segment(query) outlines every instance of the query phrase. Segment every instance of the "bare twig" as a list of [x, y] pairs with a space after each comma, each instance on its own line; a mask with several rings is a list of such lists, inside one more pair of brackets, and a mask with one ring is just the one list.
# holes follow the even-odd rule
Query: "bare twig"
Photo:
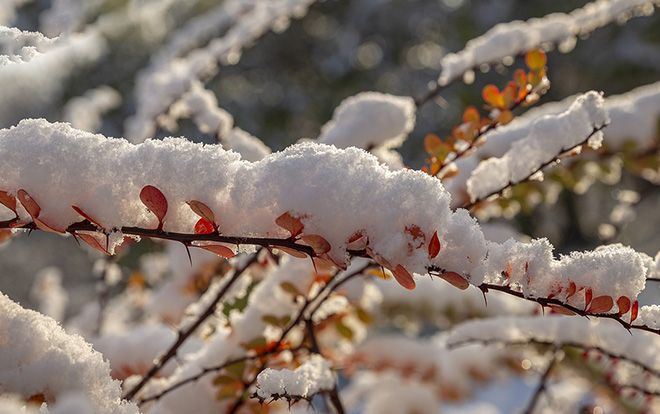
[[544, 393], [547, 387], [547, 383], [552, 372], [554, 368], [559, 360], [559, 356], [561, 355], [561, 351], [555, 350], [551, 359], [543, 373], [539, 381], [539, 383], [527, 407], [523, 412], [525, 414], [533, 414], [534, 411], [542, 394]]
[[217, 305], [233, 285], [249, 267], [257, 261], [260, 250], [251, 254], [240, 267], [236, 268], [234, 272], [230, 278], [218, 292], [212, 301], [206, 307], [195, 320], [195, 321], [178, 332], [177, 339], [168, 349], [163, 355], [159, 357], [149, 370], [136, 385], [126, 392], [124, 399], [130, 400], [160, 371], [169, 360], [176, 356], [178, 350], [189, 337], [201, 326], [204, 321], [214, 313]]

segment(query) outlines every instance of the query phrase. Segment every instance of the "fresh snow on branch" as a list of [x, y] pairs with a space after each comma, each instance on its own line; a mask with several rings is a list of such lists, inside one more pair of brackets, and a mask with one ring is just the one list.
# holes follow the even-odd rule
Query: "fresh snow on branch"
[[[642, 86], [623, 94], [606, 97], [604, 103], [604, 108], [610, 119], [610, 123], [602, 130], [604, 137], [603, 145], [612, 150], [619, 150], [627, 141], [636, 143], [637, 150], [642, 151], [653, 147], [658, 139], [657, 121], [660, 117], [660, 81], [652, 84]], [[511, 151], [514, 144], [519, 141], [524, 140], [530, 135], [532, 126], [542, 117], [559, 114], [566, 111], [574, 103], [578, 96], [571, 96], [559, 102], [553, 102], [531, 109], [521, 116], [516, 118], [509, 124], [500, 127], [484, 135], [484, 143], [473, 152], [455, 161], [459, 174], [447, 181], [446, 186], [455, 199], [461, 198], [461, 192], [479, 164], [480, 160], [492, 157], [503, 157], [506, 153]]]
[[39, 394], [44, 395], [47, 402], [55, 401], [61, 395], [78, 392], [85, 396], [93, 407], [94, 413], [137, 413], [137, 408], [133, 405], [121, 401], [121, 392], [119, 383], [111, 379], [108, 363], [103, 360], [102, 356], [80, 337], [69, 335], [52, 319], [33, 311], [24, 309], [0, 293], [0, 388], [3, 392], [20, 394], [24, 399]]
[[317, 393], [331, 390], [335, 384], [335, 377], [333, 373], [329, 362], [319, 355], [313, 355], [295, 370], [283, 369], [276, 370], [268, 368], [262, 372], [257, 377], [257, 388], [256, 395], [263, 400], [275, 397], [310, 398]]
[[55, 38], [49, 38], [38, 32], [30, 32], [0, 25], [0, 66], [16, 63], [26, 62], [30, 60], [35, 56], [48, 50], [59, 39]]
[[216, 73], [220, 64], [232, 64], [238, 61], [243, 48], [270, 30], [286, 28], [291, 17], [302, 17], [313, 0], [251, 0], [251, 7], [237, 9], [237, 2], [226, 2], [222, 4], [230, 15], [236, 15], [227, 31], [220, 37], [213, 40], [205, 47], [193, 50], [186, 56], [167, 61], [146, 69], [137, 79], [136, 92], [137, 110], [135, 115], [126, 122], [127, 136], [134, 142], [140, 142], [153, 135], [155, 131], [154, 121], [159, 115], [168, 112], [168, 108], [192, 87], [193, 82]]
[[548, 115], [538, 118], [530, 125], [529, 132], [525, 139], [513, 143], [508, 151], [501, 158], [491, 158], [483, 162], [475, 169], [467, 183], [467, 189], [472, 201], [485, 198], [510, 184], [515, 184], [525, 179], [562, 153], [573, 148], [583, 142], [589, 137], [590, 145], [599, 147], [602, 140], [601, 132], [594, 132], [606, 125], [609, 121], [602, 96], [595, 92], [591, 91], [577, 98], [567, 110], [558, 115]]
[[[478, 286], [485, 279], [498, 281], [505, 270], [526, 294], [541, 297], [569, 288], [571, 282], [581, 288], [590, 288], [594, 296], [608, 295], [615, 299], [624, 296], [633, 301], [644, 286], [648, 270], [646, 261], [633, 250], [619, 245], [607, 246], [597, 251], [573, 254], [557, 260], [552, 258], [552, 246], [544, 239], [525, 244], [511, 240], [502, 244], [486, 241], [476, 221], [464, 210], [450, 211], [450, 197], [438, 180], [422, 172], [409, 170], [390, 171], [369, 154], [356, 148], [341, 149], [314, 143], [299, 144], [254, 163], [241, 160], [238, 154], [224, 150], [219, 146], [195, 144], [183, 139], [149, 140], [137, 145], [73, 129], [67, 124], [52, 124], [42, 120], [25, 120], [15, 127], [0, 131], [0, 160], [6, 172], [0, 177], [0, 190], [13, 194], [23, 190], [40, 207], [39, 222], [62, 231], [83, 218], [70, 206], [76, 206], [107, 230], [127, 227], [156, 228], [160, 223], [141, 201], [140, 195], [144, 186], [154, 186], [162, 191], [169, 206], [163, 220], [164, 230], [192, 233], [198, 217], [186, 202], [197, 200], [206, 204], [216, 215], [220, 233], [240, 236], [289, 237], [289, 233], [276, 224], [276, 219], [285, 213], [298, 218], [303, 225], [305, 234], [320, 235], [328, 244], [327, 256], [336, 263], [346, 264], [349, 244], [361, 240], [372, 257], [394, 272], [400, 282], [410, 288], [415, 285], [405, 272], [425, 274], [431, 269], [456, 282], [458, 277]], [[33, 220], [19, 208], [19, 213], [24, 220]], [[436, 247], [435, 255], [428, 252], [431, 241]], [[343, 200], [336, 204], [327, 200]]]
[[446, 55], [441, 62], [441, 73], [437, 83], [445, 86], [460, 77], [467, 71], [483, 64], [499, 62], [505, 57], [514, 56], [538, 47], [543, 47], [558, 43], [560, 51], [569, 52], [574, 46], [578, 37], [582, 37], [614, 21], [620, 22], [640, 14], [647, 15], [653, 13], [654, 7], [660, 4], [659, 0], [597, 0], [567, 14], [561, 13], [553, 13], [540, 18], [533, 18], [526, 21], [516, 21], [498, 24], [483, 35], [469, 41], [461, 52]]
[[368, 150], [377, 147], [393, 148], [400, 146], [414, 127], [416, 109], [413, 99], [409, 97], [402, 97], [374, 92], [363, 92], [344, 100], [335, 110], [332, 120], [323, 126], [318, 142], [325, 144], [333, 145], [339, 148], [346, 148], [352, 146]]

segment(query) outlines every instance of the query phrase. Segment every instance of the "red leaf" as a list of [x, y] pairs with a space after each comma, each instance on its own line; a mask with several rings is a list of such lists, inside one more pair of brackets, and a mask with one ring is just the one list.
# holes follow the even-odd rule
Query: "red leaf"
[[200, 201], [196, 200], [192, 200], [187, 203], [193, 211], [199, 216], [205, 219], [211, 223], [215, 226], [216, 221], [215, 216], [213, 212], [207, 205]]
[[482, 91], [482, 97], [485, 102], [492, 107], [499, 108], [504, 108], [505, 104], [504, 96], [500, 92], [498, 88], [494, 85], [490, 84], [484, 87]]
[[469, 283], [464, 277], [459, 274], [455, 272], [446, 272], [440, 275], [440, 277], [454, 286], [462, 290], [468, 289]]
[[36, 226], [40, 229], [44, 231], [59, 234], [63, 234], [66, 232], [62, 229], [57, 229], [49, 225], [40, 219], [35, 217], [33, 220]]
[[19, 200], [23, 206], [29, 214], [33, 219], [39, 216], [41, 209], [38, 203], [24, 190], [20, 189], [17, 194]]
[[566, 298], [567, 300], [576, 293], [577, 289], [576, 285], [575, 283], [571, 281], [569, 284], [568, 291], [567, 289], [567, 294]]
[[285, 213], [279, 216], [275, 221], [276, 224], [286, 230], [290, 233], [292, 238], [294, 238], [300, 234], [303, 230], [304, 226], [300, 219], [294, 217], [286, 211]]
[[611, 296], [603, 295], [604, 296], [599, 296], [593, 299], [587, 312], [592, 313], [605, 313], [612, 309], [614, 302]]
[[168, 203], [166, 198], [162, 192], [157, 188], [148, 184], [147, 186], [143, 187], [140, 193], [140, 198], [143, 203], [157, 218], [159, 222], [158, 230], [162, 230], [163, 225], [163, 221], [168, 209]]
[[201, 217], [196, 223], [194, 227], [194, 233], [197, 234], [211, 234], [215, 232], [215, 228], [213, 223], [203, 217]]
[[585, 308], [589, 306], [592, 300], [593, 294], [592, 290], [591, 288], [587, 288], [585, 292]]
[[16, 198], [12, 195], [6, 192], [2, 191], [0, 191], [0, 204], [4, 205], [15, 213], [16, 213]]
[[619, 316], [621, 316], [629, 311], [631, 307], [631, 303], [630, 299], [624, 296], [622, 296], [618, 298], [616, 302], [618, 307], [618, 312]]
[[86, 213], [80, 208], [74, 205], [71, 205], [72, 209], [78, 213], [81, 216], [98, 227], [103, 229], [103, 226], [95, 219]]
[[222, 245], [218, 245], [212, 244], [210, 245], [204, 245], [194, 246], [214, 253], [220, 256], [228, 259], [234, 257], [235, 253], [229, 248]]
[[548, 305], [555, 313], [572, 316], [570, 315], [575, 315], [575, 313], [569, 309], [563, 306], [555, 304], [548, 304]]
[[97, 238], [90, 234], [84, 233], [76, 233], [77, 238], [78, 237], [90, 246], [96, 250], [104, 254], [109, 255], [110, 255], [106, 248], [101, 244]]
[[473, 106], [468, 106], [470, 107], [467, 107], [463, 114], [463, 122], [466, 123], [476, 123], [480, 121], [480, 115], [477, 109]]
[[632, 323], [633, 321], [637, 319], [638, 314], [638, 310], [639, 304], [637, 300], [635, 300], [632, 306], [631, 313], [631, 318], [630, 322]]
[[434, 258], [439, 254], [441, 246], [437, 233], [437, 231], [435, 231], [429, 243], [428, 249], [428, 253], [430, 258]]
[[315, 253], [318, 255], [325, 253], [331, 250], [331, 246], [327, 240], [319, 235], [311, 234], [309, 235], [303, 235], [301, 238], [303, 242], [304, 242], [313, 248]]
[[290, 255], [297, 258], [306, 258], [307, 256], [306, 254], [300, 251], [290, 248], [281, 246], [277, 246], [276, 248], [281, 251]]
[[347, 250], [354, 250], [356, 251], [363, 250], [367, 247], [368, 243], [368, 237], [361, 232], [357, 232], [348, 239], [346, 247]]
[[416, 285], [414, 280], [411, 274], [401, 265], [397, 265], [393, 272], [394, 277], [400, 285], [409, 290], [414, 289]]

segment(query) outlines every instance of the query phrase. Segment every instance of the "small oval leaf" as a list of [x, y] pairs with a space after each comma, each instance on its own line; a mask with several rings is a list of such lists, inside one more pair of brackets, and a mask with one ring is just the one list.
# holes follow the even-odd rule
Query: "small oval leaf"
[[196, 200], [192, 200], [187, 202], [191, 209], [199, 216], [214, 224], [216, 223], [215, 215], [211, 209], [207, 205], [200, 201]]
[[140, 193], [140, 198], [143, 203], [157, 218], [159, 222], [158, 230], [161, 230], [163, 226], [163, 221], [168, 209], [168, 203], [166, 198], [162, 192], [157, 188], [148, 184], [147, 186], [143, 187]]
[[639, 304], [637, 300], [636, 299], [633, 303], [631, 310], [631, 318], [630, 322], [632, 323], [633, 321], [637, 319], [638, 314], [638, 310]]
[[327, 240], [321, 236], [314, 234], [304, 235], [301, 238], [303, 242], [304, 242], [313, 248], [314, 252], [318, 255], [326, 253], [331, 250], [331, 246]]
[[76, 236], [87, 244], [94, 249], [106, 255], [111, 255], [108, 251], [101, 243], [96, 237], [91, 234], [85, 233], [76, 233]]
[[41, 209], [38, 203], [24, 190], [20, 189], [17, 194], [19, 200], [25, 209], [28, 213], [33, 219], [39, 216]]
[[611, 310], [614, 304], [614, 302], [611, 296], [603, 295], [604, 296], [599, 296], [593, 299], [587, 312], [592, 313], [605, 313]]
[[435, 231], [429, 243], [428, 250], [429, 257], [432, 259], [436, 257], [439, 254], [441, 246], [437, 232], [438, 231]]
[[197, 222], [194, 227], [194, 233], [197, 234], [211, 234], [215, 232], [215, 229], [214, 224], [207, 219], [203, 217], [201, 217]]
[[93, 224], [100, 228], [104, 227], [95, 219], [82, 210], [79, 206], [71, 205], [72, 209], [81, 216]]
[[304, 226], [300, 219], [292, 216], [289, 212], [285, 212], [276, 219], [275, 222], [276, 224], [289, 232], [292, 238], [296, 237], [304, 230]]
[[440, 277], [454, 286], [462, 290], [466, 290], [469, 286], [469, 282], [464, 277], [459, 274], [455, 272], [446, 272], [441, 274], [440, 273]]
[[11, 210], [15, 213], [16, 213], [16, 198], [12, 195], [6, 192], [2, 191], [0, 191], [0, 203]]
[[228, 259], [234, 257], [236, 254], [229, 248], [225, 246], [221, 245], [211, 244], [201, 245], [194, 246], [211, 252]]
[[393, 274], [398, 283], [406, 289], [411, 290], [415, 288], [416, 284], [411, 274], [401, 265], [397, 265], [394, 270]]
[[617, 303], [619, 317], [623, 315], [629, 311], [631, 307], [631, 303], [630, 299], [624, 296], [622, 296], [617, 299], [616, 303]]

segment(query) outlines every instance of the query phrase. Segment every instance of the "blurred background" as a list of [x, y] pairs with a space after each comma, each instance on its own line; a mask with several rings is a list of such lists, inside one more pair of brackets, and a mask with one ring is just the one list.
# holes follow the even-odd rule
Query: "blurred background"
[[[237, 126], [260, 138], [276, 152], [304, 137], [318, 137], [321, 126], [331, 118], [334, 108], [344, 99], [359, 92], [372, 90], [399, 95], [420, 96], [438, 75], [442, 56], [462, 49], [465, 43], [498, 23], [543, 16], [552, 12], [567, 12], [583, 5], [588, 1], [558, 0], [327, 0], [314, 3], [306, 15], [277, 32], [269, 31], [230, 65], [225, 65], [206, 85], [218, 98], [219, 105], [233, 115]], [[215, 7], [220, 1], [109, 0], [69, 1], [80, 15], [59, 17], [75, 19], [70, 31], [78, 31], [109, 16], [124, 22], [120, 29], [102, 31], [107, 46], [99, 59], [91, 63], [76, 61], [74, 69], [58, 78], [58, 74], [43, 71], [34, 76], [58, 79], [56, 88], [35, 78], [36, 89], [25, 88], [21, 99], [2, 97], [9, 87], [0, 70], [0, 128], [8, 127], [27, 117], [44, 117], [51, 121], [63, 120], [66, 102], [104, 84], [121, 93], [122, 103], [104, 116], [98, 131], [108, 136], [124, 136], [124, 121], [135, 112], [134, 88], [138, 74], [175, 28]], [[624, 169], [617, 185], [609, 186], [596, 182], [588, 192], [562, 191], [554, 204], [523, 205], [510, 223], [520, 232], [533, 237], [549, 237], [559, 253], [579, 249], [591, 249], [603, 242], [602, 224], [610, 221], [613, 209], [621, 202], [622, 190], [632, 190], [644, 196], [634, 207], [633, 218], [616, 230], [612, 242], [621, 242], [654, 256], [660, 247], [660, 193], [656, 185]], [[553, 85], [541, 104], [593, 89], [613, 95], [660, 80], [660, 13], [635, 19], [624, 25], [610, 24], [580, 41], [568, 55], [553, 51], [548, 54], [549, 77]], [[70, 299], [69, 312], [73, 312], [94, 293], [95, 280], [91, 271], [95, 256], [77, 246], [73, 240], [37, 233], [18, 237], [0, 248], [0, 290], [29, 307], [28, 292], [35, 274], [48, 265], [61, 268]], [[488, 83], [504, 84], [511, 75], [511, 67], [496, 65], [477, 74], [472, 85], [457, 81], [417, 114], [416, 128], [400, 150], [407, 167], [419, 169], [424, 163], [423, 137], [430, 132], [444, 137], [459, 121], [465, 106], [481, 102], [481, 88]], [[47, 31], [56, 17], [45, 18], [59, 1], [35, 0], [22, 2], [15, 15], [3, 22], [25, 30]], [[213, 138], [200, 133], [189, 121], [182, 121], [175, 133], [159, 130], [157, 136], [182, 135], [196, 141], [213, 142]], [[147, 242], [119, 262], [130, 273], [140, 253], [161, 247]]]

